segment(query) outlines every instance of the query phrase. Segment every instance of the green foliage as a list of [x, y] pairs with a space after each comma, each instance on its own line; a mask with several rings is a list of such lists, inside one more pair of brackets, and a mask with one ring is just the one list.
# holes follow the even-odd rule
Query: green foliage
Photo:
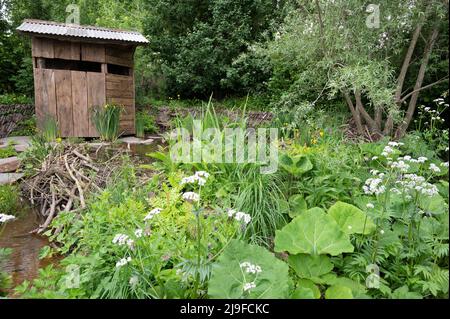
[[34, 136], [37, 132], [36, 122], [36, 118], [34, 115], [29, 118], [20, 122], [16, 128], [10, 133], [10, 136]]
[[[273, 254], [261, 247], [253, 245], [249, 245], [240, 241], [231, 241], [212, 268], [212, 274], [208, 288], [208, 295], [213, 298], [224, 298], [231, 299], [244, 298], [261, 299], [286, 298], [289, 284], [288, 267], [285, 263], [275, 258]], [[247, 266], [243, 263], [249, 263], [256, 267], [260, 267], [260, 271], [256, 270], [256, 274], [247, 270]], [[243, 287], [251, 282], [256, 286], [247, 290]]]
[[376, 226], [368, 216], [362, 211], [358, 208], [350, 204], [342, 202], [338, 202], [328, 209], [328, 214], [333, 217], [338, 224], [341, 228], [341, 230], [348, 234], [353, 234], [357, 233], [362, 234], [369, 234], [375, 230]]
[[322, 211], [308, 211], [293, 219], [293, 221], [280, 230], [276, 232], [275, 243], [275, 251], [281, 252], [284, 251], [294, 254], [302, 253], [315, 255], [320, 254], [328, 254], [335, 256], [347, 252], [353, 252], [353, 247], [348, 236], [343, 232], [332, 216], [329, 215]]
[[[152, 13], [144, 23], [144, 30], [153, 40], [150, 44], [150, 50], [155, 53], [154, 60], [161, 65], [162, 76], [166, 79], [168, 95], [175, 96], [179, 94], [183, 96], [209, 96], [213, 91], [216, 97], [223, 96], [223, 91], [232, 92], [246, 91], [258, 86], [267, 77], [267, 67], [263, 59], [251, 54], [251, 44], [261, 39], [266, 31], [270, 33], [272, 23], [279, 19], [283, 14], [282, 3], [278, 4], [279, 8], [271, 1], [237, 1], [226, 0], [208, 1], [200, 0], [185, 2], [170, 0], [154, 0], [147, 4]], [[240, 54], [248, 53], [252, 57], [247, 58]]]
[[16, 215], [16, 214], [20, 204], [20, 192], [16, 185], [0, 185], [0, 214]]
[[14, 146], [10, 145], [2, 148], [0, 148], [0, 159], [2, 159], [10, 157], [17, 156], [17, 152], [15, 150]]
[[[0, 298], [4, 297], [7, 295], [6, 290], [7, 289], [11, 287], [11, 276], [5, 272], [4, 272], [0, 270], [0, 294]], [[9, 248], [0, 248], [0, 269], [3, 267], [3, 264], [7, 259], [13, 250]]]
[[48, 142], [54, 142], [60, 135], [57, 121], [52, 117], [50, 116], [46, 116], [43, 121], [42, 126], [40, 133], [47, 143]]
[[141, 138], [144, 137], [145, 133], [155, 133], [157, 130], [157, 125], [156, 125], [154, 117], [145, 112], [138, 112], [136, 115], [136, 136]]
[[33, 102], [32, 101], [28, 96], [24, 95], [16, 94], [12, 93], [9, 93], [5, 94], [0, 94], [0, 105], [5, 105], [24, 104], [30, 104]]
[[112, 142], [118, 138], [120, 134], [119, 129], [120, 115], [122, 111], [123, 107], [118, 105], [110, 104], [106, 104], [103, 106], [97, 106], [92, 109], [92, 119], [95, 127], [100, 136], [100, 140]]

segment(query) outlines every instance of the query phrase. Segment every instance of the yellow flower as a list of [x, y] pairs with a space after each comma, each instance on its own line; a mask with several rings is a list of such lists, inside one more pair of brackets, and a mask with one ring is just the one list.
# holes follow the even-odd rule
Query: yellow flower
[[311, 143], [312, 141], [312, 144], [315, 144], [313, 145], [317, 144], [317, 140], [315, 139], [316, 138], [312, 139]]
[[59, 143], [63, 142], [62, 141], [62, 138], [58, 137], [57, 139], [56, 137], [56, 142]]
[[322, 138], [324, 136], [324, 132], [322, 129], [319, 134]]

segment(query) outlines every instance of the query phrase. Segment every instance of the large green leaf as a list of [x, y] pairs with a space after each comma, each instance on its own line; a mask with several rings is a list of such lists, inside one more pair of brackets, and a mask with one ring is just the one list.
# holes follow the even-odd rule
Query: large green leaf
[[283, 154], [280, 158], [279, 163], [286, 171], [293, 175], [298, 176], [303, 174], [307, 172], [313, 168], [313, 165], [307, 156], [303, 155], [291, 156], [287, 154]]
[[332, 270], [334, 266], [331, 262], [329, 257], [325, 255], [318, 255], [300, 254], [295, 255], [289, 255], [288, 262], [291, 266], [296, 272], [299, 277], [303, 278], [307, 278], [318, 277], [328, 273]]
[[[208, 293], [211, 298], [258, 298], [286, 298], [289, 289], [288, 284], [289, 279], [288, 274], [288, 265], [274, 256], [274, 255], [264, 248], [259, 246], [247, 244], [241, 241], [233, 240], [224, 251], [213, 265], [211, 278], [209, 282]], [[248, 262], [261, 267], [261, 272], [256, 275], [247, 273], [239, 265], [244, 262]], [[256, 287], [245, 292], [243, 290], [244, 282], [254, 282]]]
[[358, 233], [359, 234], [369, 234], [374, 231], [376, 227], [372, 220], [361, 210], [355, 206], [350, 204], [338, 201], [334, 205], [330, 207], [328, 211], [329, 215], [333, 217], [337, 223], [345, 233], [350, 234]]
[[328, 299], [353, 299], [353, 295], [351, 289], [347, 287], [339, 285], [335, 285], [328, 288], [325, 293], [325, 298]]
[[329, 215], [323, 212], [317, 211], [308, 211], [294, 219], [287, 225], [280, 230], [276, 230], [275, 241], [275, 251], [280, 252], [286, 251], [292, 254], [304, 253], [307, 254], [328, 254], [335, 256], [345, 252], [353, 252], [353, 247], [347, 234], [344, 233], [334, 219]]
[[312, 291], [314, 299], [319, 299], [321, 296], [320, 290], [315, 283], [307, 279], [299, 279], [297, 288], [294, 292], [292, 297], [298, 299], [303, 299], [300, 297], [305, 297], [305, 292], [301, 290], [297, 291], [300, 288], [306, 289], [310, 289]]
[[293, 218], [299, 215], [307, 210], [307, 204], [303, 196], [304, 195], [297, 194], [293, 195], [289, 198], [289, 215], [292, 219]]
[[438, 215], [438, 214], [442, 214], [448, 211], [448, 206], [445, 201], [443, 197], [439, 194], [436, 194], [432, 196], [429, 196], [421, 194], [419, 197], [419, 205], [421, 209], [425, 211], [425, 213], [430, 213]]
[[314, 295], [314, 293], [312, 289], [304, 287], [297, 287], [292, 294], [291, 298], [292, 297], [294, 299], [316, 299]]

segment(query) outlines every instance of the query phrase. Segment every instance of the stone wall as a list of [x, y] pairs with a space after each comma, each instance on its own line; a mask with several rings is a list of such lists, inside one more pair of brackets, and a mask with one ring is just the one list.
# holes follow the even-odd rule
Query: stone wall
[[17, 128], [18, 128], [19, 124], [25, 120], [30, 119], [34, 113], [34, 105], [12, 104], [14, 105], [0, 105], [0, 138], [8, 136], [12, 132]]

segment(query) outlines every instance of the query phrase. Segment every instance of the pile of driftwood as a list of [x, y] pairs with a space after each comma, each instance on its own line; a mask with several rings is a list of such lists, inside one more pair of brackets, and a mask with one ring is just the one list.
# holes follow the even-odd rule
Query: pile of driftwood
[[106, 157], [97, 155], [100, 148], [94, 151], [87, 145], [69, 145], [59, 145], [53, 149], [43, 162], [41, 167], [36, 170], [35, 174], [26, 180], [22, 186], [33, 206], [39, 206], [40, 214], [44, 222], [33, 232], [42, 233], [47, 229], [53, 219], [60, 211], [80, 213], [86, 206], [86, 197], [90, 192], [102, 190], [113, 173], [115, 168], [121, 163], [121, 155], [127, 150], [116, 149], [113, 155]]

